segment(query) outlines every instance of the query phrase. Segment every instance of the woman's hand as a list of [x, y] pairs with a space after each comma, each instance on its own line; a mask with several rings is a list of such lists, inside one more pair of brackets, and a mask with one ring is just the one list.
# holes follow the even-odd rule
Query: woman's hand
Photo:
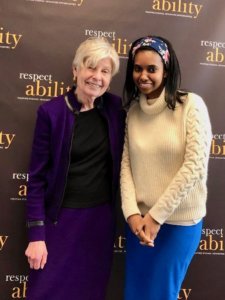
[[27, 255], [29, 266], [30, 264], [30, 268], [33, 269], [37, 270], [41, 268], [42, 269], [43, 269], [47, 261], [47, 256], [48, 254], [45, 242], [43, 241], [37, 241], [33, 242], [30, 242], [25, 252], [26, 257]]
[[137, 214], [133, 215], [130, 215], [132, 216], [128, 217], [127, 221], [130, 227], [132, 232], [139, 238], [141, 244], [151, 246], [149, 247], [153, 247], [154, 245], [154, 241], [149, 237], [151, 236], [147, 236], [144, 230], [145, 225], [144, 220], [144, 219], [141, 215]]
[[[143, 218], [142, 220], [143, 224], [143, 230], [147, 238], [154, 242], [155, 239], [160, 229], [160, 227], [161, 225], [153, 219], [149, 213], [147, 213]], [[140, 244], [144, 245], [148, 245], [148, 243], [146, 243], [146, 240], [144, 240], [140, 242], [142, 243]]]
[[141, 215], [137, 214], [136, 214], [129, 216], [127, 220], [128, 223], [132, 232], [136, 235], [137, 235], [137, 233], [141, 231], [143, 227], [142, 220], [142, 219]]

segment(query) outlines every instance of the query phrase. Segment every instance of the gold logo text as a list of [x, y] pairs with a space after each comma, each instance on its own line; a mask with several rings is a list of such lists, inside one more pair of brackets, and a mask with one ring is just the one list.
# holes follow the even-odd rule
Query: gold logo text
[[15, 134], [5, 133], [2, 132], [4, 131], [0, 131], [0, 149], [8, 149], [10, 146], [15, 136]]
[[193, 2], [187, 2], [180, 0], [176, 1], [166, 0], [153, 0], [153, 7], [152, 5], [153, 10], [158, 11], [170, 12], [179, 14], [183, 14], [192, 16], [193, 18], [197, 18], [203, 6], [203, 5], [194, 4]]
[[0, 47], [4, 48], [8, 48], [15, 49], [17, 46], [22, 36], [23, 35], [11, 33], [8, 31], [4, 32], [3, 30], [5, 29], [2, 27], [0, 27]]
[[26, 298], [27, 282], [25, 281], [21, 283], [20, 286], [14, 287], [12, 290], [12, 298], [15, 299], [19, 299], [23, 298], [22, 299]]
[[6, 242], [8, 238], [8, 236], [0, 236], [0, 252], [2, 250], [5, 245]]
[[184, 300], [188, 299], [192, 290], [193, 289], [181, 289], [180, 291], [177, 299], [180, 300], [186, 299]]

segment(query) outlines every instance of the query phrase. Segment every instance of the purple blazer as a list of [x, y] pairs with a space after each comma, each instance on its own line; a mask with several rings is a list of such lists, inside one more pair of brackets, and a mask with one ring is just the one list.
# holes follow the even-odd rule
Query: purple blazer
[[[44, 223], [46, 216], [54, 222], [57, 222], [58, 214], [62, 204], [67, 175], [70, 162], [70, 154], [74, 127], [76, 120], [76, 116], [79, 112], [81, 105], [74, 95], [73, 89], [66, 94], [52, 99], [52, 100], [41, 105], [38, 110], [31, 155], [31, 159], [29, 171], [29, 177], [27, 201], [26, 207], [27, 209], [27, 219], [28, 235], [29, 241], [45, 240], [45, 230]], [[109, 93], [105, 93], [101, 98], [100, 108], [99, 109], [103, 117], [107, 120], [111, 154], [113, 163], [112, 172], [112, 182], [113, 192], [112, 199], [115, 200], [118, 189], [121, 158], [123, 146], [125, 113], [122, 108], [121, 101], [119, 97]]]

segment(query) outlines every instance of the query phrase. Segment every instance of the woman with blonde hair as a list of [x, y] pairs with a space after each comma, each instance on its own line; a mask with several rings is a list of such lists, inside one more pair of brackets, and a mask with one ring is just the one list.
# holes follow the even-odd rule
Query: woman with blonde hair
[[31, 268], [26, 299], [33, 300], [44, 300], [49, 299], [60, 300], [64, 299], [95, 300], [104, 300], [109, 277], [112, 261], [114, 234], [114, 206], [116, 198], [123, 140], [124, 114], [121, 105], [121, 99], [117, 96], [107, 92], [112, 78], [119, 71], [119, 59], [117, 53], [107, 40], [98, 38], [85, 40], [78, 48], [73, 61], [73, 73], [75, 84], [69, 92], [55, 98], [39, 107], [32, 149], [29, 177], [27, 208], [27, 221], [29, 244], [26, 250], [26, 255]]

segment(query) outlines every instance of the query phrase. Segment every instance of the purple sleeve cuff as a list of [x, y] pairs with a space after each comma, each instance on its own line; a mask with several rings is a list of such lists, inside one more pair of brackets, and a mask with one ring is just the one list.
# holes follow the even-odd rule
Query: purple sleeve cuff
[[28, 238], [29, 242], [38, 241], [45, 241], [45, 226], [34, 226], [28, 229]]

